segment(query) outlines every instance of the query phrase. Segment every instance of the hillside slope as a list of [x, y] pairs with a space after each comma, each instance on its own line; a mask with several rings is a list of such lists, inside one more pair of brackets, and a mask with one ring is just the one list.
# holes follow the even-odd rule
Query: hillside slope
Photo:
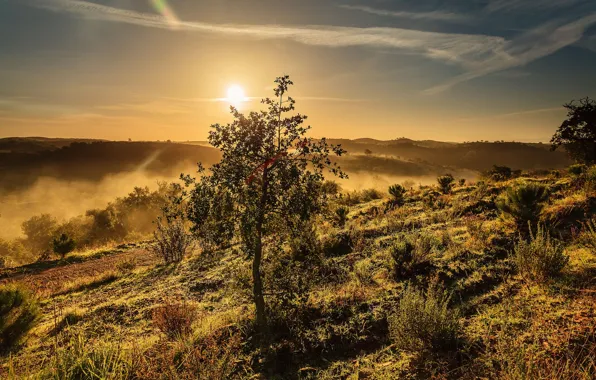
[[[259, 347], [253, 323], [253, 306], [250, 298], [249, 263], [237, 246], [209, 253], [196, 252], [177, 265], [164, 266], [149, 255], [142, 245], [82, 254], [69, 272], [69, 265], [13, 269], [3, 275], [3, 283], [22, 282], [37, 291], [41, 304], [40, 321], [21, 344], [1, 360], [4, 375], [73, 378], [84, 370], [112, 378], [145, 379], [184, 378], [382, 379], [393, 378], [566, 378], [589, 379], [596, 375], [596, 253], [596, 234], [582, 224], [594, 217], [596, 193], [595, 175], [590, 180], [574, 178], [530, 178], [458, 187], [449, 195], [437, 195], [431, 187], [408, 191], [404, 206], [386, 210], [386, 199], [365, 200], [364, 194], [338, 197], [333, 203], [350, 207], [346, 227], [338, 226], [332, 211], [317, 222], [317, 237], [315, 245], [307, 233], [296, 244], [290, 240], [282, 244], [285, 254], [274, 250], [279, 244], [269, 244], [264, 269], [271, 326], [266, 347]], [[543, 183], [552, 191], [540, 219], [554, 231], [570, 260], [562, 272], [541, 283], [527, 278], [515, 259], [518, 231], [494, 203], [506, 189], [521, 182]], [[162, 308], [192, 322], [192, 333], [178, 337], [167, 336], [163, 323]], [[437, 290], [444, 288], [451, 297], [447, 307], [436, 310]], [[456, 316], [457, 325], [442, 326], [448, 315]], [[437, 318], [433, 324], [423, 326], [427, 313]], [[52, 271], [51, 287], [43, 279], [44, 273]], [[411, 243], [413, 251], [404, 257], [405, 242]], [[406, 307], [418, 314], [399, 314]], [[428, 331], [430, 339], [419, 332]], [[55, 273], [64, 273], [62, 281]]]

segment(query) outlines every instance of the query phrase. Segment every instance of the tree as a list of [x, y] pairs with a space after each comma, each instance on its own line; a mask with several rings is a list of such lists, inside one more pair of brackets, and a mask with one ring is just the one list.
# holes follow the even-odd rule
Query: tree
[[53, 238], [53, 249], [55, 253], [60, 255], [62, 259], [69, 253], [75, 249], [76, 245], [75, 241], [73, 239], [69, 238], [67, 234], [62, 233], [59, 238]]
[[364, 154], [365, 152], [365, 155], [369, 156], [373, 154], [373, 152], [369, 149], [365, 149]]
[[[201, 234], [206, 234], [204, 226], [214, 223], [213, 212], [219, 213], [216, 222], [224, 234], [239, 230], [244, 249], [252, 260], [253, 296], [256, 309], [257, 324], [262, 331], [266, 324], [266, 311], [261, 274], [261, 265], [264, 239], [279, 233], [281, 225], [297, 229], [323, 208], [326, 199], [323, 187], [324, 179], [323, 172], [327, 170], [341, 178], [347, 177], [331, 159], [331, 155], [340, 156], [346, 152], [338, 145], [329, 145], [325, 139], [315, 140], [305, 137], [310, 127], [302, 126], [307, 117], [300, 114], [284, 115], [294, 111], [295, 100], [285, 96], [292, 83], [288, 76], [276, 78], [275, 99], [261, 100], [267, 107], [267, 111], [251, 112], [246, 116], [231, 106], [232, 122], [226, 125], [214, 124], [208, 138], [211, 145], [221, 150], [223, 159], [211, 167], [209, 176], [199, 164], [200, 180], [183, 176], [187, 187], [191, 188], [189, 193], [185, 190], [181, 197], [188, 197], [187, 217], [194, 225], [194, 230]], [[222, 200], [226, 206], [221, 208]]]
[[596, 102], [588, 97], [581, 100], [577, 103], [573, 101], [563, 106], [568, 110], [567, 118], [561, 125], [551, 139], [551, 150], [555, 150], [561, 146], [563, 146], [570, 157], [578, 162], [588, 164], [596, 164]]
[[26, 238], [25, 244], [32, 250], [37, 251], [42, 251], [50, 249], [53, 236], [58, 226], [58, 222], [50, 214], [41, 214], [43, 215], [35, 216], [22, 223], [22, 230]]

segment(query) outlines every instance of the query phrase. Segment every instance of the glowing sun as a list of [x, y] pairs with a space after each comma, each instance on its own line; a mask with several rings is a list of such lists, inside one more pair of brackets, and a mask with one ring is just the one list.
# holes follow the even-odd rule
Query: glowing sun
[[227, 93], [227, 101], [231, 104], [235, 106], [237, 106], [246, 100], [245, 94], [243, 88], [237, 85], [233, 85], [228, 88]]

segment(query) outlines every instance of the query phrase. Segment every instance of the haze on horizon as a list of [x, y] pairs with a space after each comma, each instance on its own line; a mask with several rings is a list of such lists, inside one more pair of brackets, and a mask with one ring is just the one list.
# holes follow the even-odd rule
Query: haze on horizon
[[405, 0], [401, 1], [305, 0], [300, 2], [221, 0], [217, 1], [149, 0], [3, 0], [0, 9], [0, 136], [35, 136], [158, 140], [205, 140], [210, 124], [229, 120], [230, 88], [241, 111], [259, 107], [258, 99], [270, 95], [274, 77], [288, 73], [296, 84], [291, 94], [297, 101], [297, 109], [308, 116], [314, 136], [390, 139], [400, 137], [452, 141], [489, 140], [547, 141], [566, 114], [561, 104], [593, 94], [596, 83], [596, 3], [592, 0], [483, 0], [465, 1]]

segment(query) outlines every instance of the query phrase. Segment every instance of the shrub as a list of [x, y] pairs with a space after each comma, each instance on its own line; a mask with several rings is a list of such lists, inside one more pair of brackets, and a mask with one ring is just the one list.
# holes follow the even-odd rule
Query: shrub
[[507, 189], [505, 193], [497, 202], [497, 207], [503, 212], [510, 215], [516, 221], [518, 228], [526, 233], [528, 225], [535, 226], [538, 220], [543, 207], [543, 203], [548, 200], [549, 193], [548, 189], [545, 185], [527, 182], [523, 182]]
[[568, 170], [569, 174], [576, 176], [578, 176], [586, 172], [587, 166], [584, 164], [575, 164], [570, 166], [569, 166]]
[[437, 183], [438, 181], [440, 191], [444, 194], [449, 194], [454, 186], [455, 179], [454, 178], [451, 174], [446, 174], [448, 175], [440, 176], [437, 179]]
[[346, 231], [341, 231], [338, 233], [332, 234], [322, 239], [321, 243], [323, 252], [327, 257], [331, 257], [342, 256], [351, 253], [353, 250], [354, 243], [350, 232]]
[[510, 167], [504, 166], [493, 165], [493, 168], [487, 172], [487, 176], [493, 180], [496, 181], [504, 181], [512, 178], [514, 174], [514, 173]]
[[169, 263], [180, 262], [194, 244], [194, 239], [187, 233], [182, 221], [176, 220], [164, 223], [161, 219], [158, 219], [156, 231], [154, 232], [155, 244], [149, 248], [150, 250], [161, 257], [165, 263]]
[[395, 206], [402, 206], [404, 203], [404, 195], [406, 192], [406, 190], [402, 185], [396, 184], [389, 187], [389, 193], [392, 197], [390, 203]]
[[373, 284], [373, 270], [374, 268], [370, 259], [367, 258], [358, 262], [354, 266], [354, 275], [356, 279], [360, 284], [364, 285]]
[[539, 225], [535, 235], [530, 230], [530, 240], [521, 239], [514, 249], [514, 261], [521, 275], [527, 279], [538, 282], [543, 282], [559, 274], [569, 261], [569, 257], [564, 254], [564, 247], [553, 239], [547, 231]]
[[459, 179], [458, 183], [460, 187], [461, 187], [465, 186], [466, 182], [466, 179], [464, 178], [460, 178], [462, 179]]
[[154, 309], [152, 313], [152, 319], [155, 326], [170, 339], [172, 340], [189, 335], [192, 331], [192, 325], [196, 320], [198, 316], [197, 311], [195, 307], [186, 303], [187, 302], [177, 303], [167, 300], [166, 300], [164, 304]]
[[58, 238], [53, 239], [53, 251], [61, 256], [63, 259], [66, 255], [74, 250], [76, 245], [75, 241], [73, 239], [69, 238], [67, 234], [64, 233]]
[[340, 207], [335, 210], [335, 212], [336, 220], [338, 224], [338, 226], [342, 228], [344, 227], [348, 217], [349, 209], [346, 207]]
[[392, 270], [396, 278], [410, 275], [415, 273], [427, 266], [431, 262], [431, 257], [438, 243], [433, 236], [424, 234], [401, 236], [398, 240], [390, 249], [392, 260]]
[[439, 351], [448, 350], [454, 347], [460, 332], [459, 317], [458, 311], [449, 308], [450, 297], [446, 292], [431, 285], [426, 292], [417, 289], [409, 284], [404, 290], [397, 306], [393, 312], [388, 318], [390, 338], [398, 349], [406, 351]]
[[40, 314], [39, 308], [37, 302], [33, 297], [30, 292], [25, 289], [15, 285], [5, 285], [0, 288], [0, 344], [1, 350], [8, 350], [20, 341], [36, 322]]
[[329, 180], [326, 180], [321, 186], [321, 191], [325, 194], [335, 196], [341, 192], [341, 187], [337, 182]]

